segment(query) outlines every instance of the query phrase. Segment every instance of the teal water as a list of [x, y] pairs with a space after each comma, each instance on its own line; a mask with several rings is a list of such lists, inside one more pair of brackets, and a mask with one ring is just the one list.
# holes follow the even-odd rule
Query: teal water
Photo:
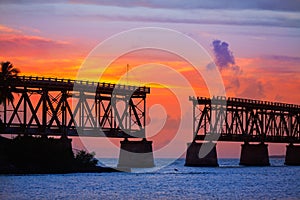
[[[184, 167], [184, 159], [180, 159], [165, 167], [152, 172], [148, 172], [144, 169], [135, 169], [135, 173], [83, 173], [47, 175], [4, 175], [0, 176], [0, 199], [300, 199], [300, 167], [285, 166], [283, 159], [271, 159], [271, 166], [267, 167], [244, 167], [238, 165], [238, 159], [219, 159], [220, 167], [215, 168], [207, 167], [193, 168], [195, 167]], [[167, 159], [156, 159], [157, 165], [171, 161]], [[105, 162], [114, 164], [116, 161], [112, 159], [106, 159]]]

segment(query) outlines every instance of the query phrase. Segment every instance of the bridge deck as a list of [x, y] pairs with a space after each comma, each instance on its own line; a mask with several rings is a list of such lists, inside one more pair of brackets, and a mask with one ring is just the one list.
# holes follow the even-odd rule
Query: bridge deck
[[197, 141], [205, 141], [203, 140], [210, 141], [215, 141], [234, 142], [246, 142], [244, 141], [251, 142], [256, 142], [275, 143], [298, 143], [296, 144], [300, 143], [300, 139], [291, 137], [291, 138], [283, 136], [265, 136], [263, 140], [262, 140], [260, 136], [252, 135], [254, 136], [243, 136], [240, 134], [229, 135], [227, 134], [221, 134], [219, 138], [216, 141], [216, 135], [212, 136], [211, 136], [208, 134], [204, 135], [196, 135], [194, 139]]
[[261, 109], [277, 111], [283, 111], [300, 112], [300, 105], [284, 103], [256, 100], [251, 99], [237, 98], [230, 97], [226, 99], [227, 98], [221, 97], [217, 97], [212, 99], [204, 97], [196, 97], [198, 98], [193, 97], [189, 97], [189, 100], [192, 101], [197, 104], [210, 104], [212, 103], [216, 105], [222, 105], [227, 106], [227, 109], [230, 109], [230, 107], [236, 107], [236, 108], [240, 107], [252, 109]]
[[80, 91], [83, 90], [86, 92], [91, 92], [95, 93], [95, 92], [103, 94], [112, 94], [114, 90], [119, 93], [122, 92], [134, 91], [134, 95], [139, 95], [137, 94], [144, 95], [150, 93], [150, 87], [140, 87], [128, 85], [123, 85], [110, 83], [100, 82], [89, 81], [77, 80], [66, 79], [52, 78], [39, 77], [25, 76], [19, 76], [14, 79], [10, 79], [0, 82], [0, 87], [2, 86], [9, 85], [17, 88], [19, 87], [23, 88], [42, 89], [46, 89], [49, 91], [59, 91], [63, 90], [72, 91], [76, 90]]

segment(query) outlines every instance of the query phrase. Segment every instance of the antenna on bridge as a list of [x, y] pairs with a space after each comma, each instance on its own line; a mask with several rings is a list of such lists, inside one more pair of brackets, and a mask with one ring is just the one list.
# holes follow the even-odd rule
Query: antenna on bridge
[[[136, 84], [141, 85], [141, 80], [136, 77], [140, 77], [136, 75], [134, 70], [132, 71], [131, 72], [131, 77], [130, 77], [132, 82], [130, 83], [132, 84]], [[128, 86], [129, 82], [129, 72], [128, 74], [130, 67], [130, 66], [128, 63], [126, 66], [126, 83]]]

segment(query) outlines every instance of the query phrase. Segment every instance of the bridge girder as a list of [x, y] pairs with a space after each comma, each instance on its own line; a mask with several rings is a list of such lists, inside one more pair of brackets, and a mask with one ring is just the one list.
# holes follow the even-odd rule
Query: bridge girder
[[2, 121], [0, 134], [20, 134], [43, 135], [94, 136], [98, 137], [139, 138], [145, 138], [146, 95], [150, 93], [150, 88], [119, 85], [108, 83], [100, 83], [85, 81], [77, 81], [65, 79], [58, 79], [39, 77], [32, 77], [22, 76], [14, 79], [10, 79], [5, 82], [0, 82], [1, 89], [8, 89], [15, 94], [15, 101], [5, 102], [0, 106], [1, 115], [5, 118]]
[[246, 99], [218, 97], [211, 98], [197, 97], [191, 97], [189, 98], [193, 103], [193, 128], [194, 140], [210, 140], [229, 141], [252, 142], [263, 142], [286, 143], [300, 143], [300, 105], [288, 104]]

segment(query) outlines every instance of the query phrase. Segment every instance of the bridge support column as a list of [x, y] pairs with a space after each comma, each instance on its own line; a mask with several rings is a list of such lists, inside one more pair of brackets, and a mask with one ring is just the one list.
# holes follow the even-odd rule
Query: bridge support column
[[[215, 167], [219, 166], [218, 163], [216, 147], [216, 144], [210, 142], [206, 143], [199, 143], [193, 142], [187, 144], [188, 146], [186, 156], [185, 166], [191, 166], [195, 167], [208, 166]], [[202, 154], [202, 150], [200, 154], [200, 148], [204, 150], [204, 152], [203, 150], [204, 155], [200, 155]], [[205, 149], [211, 149], [207, 154], [205, 151]]]
[[296, 145], [290, 144], [286, 146], [286, 151], [285, 164], [288, 165], [300, 165], [300, 146], [298, 145]]
[[119, 157], [118, 168], [150, 168], [155, 166], [154, 163], [153, 153], [152, 148], [152, 141], [146, 141], [148, 140], [144, 139], [141, 141], [129, 141], [125, 139], [125, 140], [120, 142], [121, 144], [120, 152]]
[[242, 147], [240, 159], [240, 165], [253, 166], [268, 166], [270, 165], [269, 160], [268, 149], [268, 145], [263, 143], [257, 144], [253, 144], [245, 143], [241, 145]]

